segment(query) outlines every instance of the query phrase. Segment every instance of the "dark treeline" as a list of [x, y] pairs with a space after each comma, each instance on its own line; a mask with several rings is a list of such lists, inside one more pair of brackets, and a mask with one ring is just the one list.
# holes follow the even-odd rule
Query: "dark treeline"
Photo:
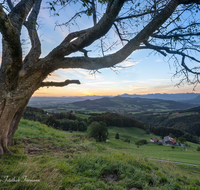
[[133, 117], [138, 120], [143, 122], [148, 125], [159, 126], [163, 126], [167, 127], [181, 130], [195, 136], [200, 136], [200, 114], [193, 114], [186, 116], [182, 116], [181, 114], [183, 113], [180, 113], [180, 115], [176, 117], [171, 117], [171, 114], [173, 113], [163, 114], [149, 114], [142, 113], [144, 114], [135, 114]]
[[101, 121], [105, 122], [107, 126], [125, 127], [135, 127], [140, 128], [146, 130], [146, 128], [144, 124], [143, 123], [129, 117], [124, 116], [119, 114], [106, 112], [107, 113], [104, 113], [92, 116], [93, 117], [90, 117], [88, 122], [91, 123], [94, 121], [100, 122]]
[[60, 129], [68, 131], [68, 130], [75, 131], [86, 131], [87, 129], [87, 120], [82, 119], [77, 117], [70, 111], [70, 112], [61, 113], [49, 114], [43, 110], [39, 108], [37, 108], [27, 107], [27, 108], [23, 116], [24, 119], [32, 120], [34, 121], [38, 121], [49, 126], [51, 126], [57, 129]]
[[24, 119], [32, 120], [34, 121], [38, 121], [45, 124], [49, 126], [51, 126], [57, 129], [77, 131], [86, 131], [87, 129], [87, 125], [91, 124], [94, 121], [101, 122], [101, 121], [105, 122], [107, 126], [126, 127], [135, 127], [140, 128], [146, 130], [146, 128], [144, 124], [143, 123], [129, 117], [126, 117], [122, 115], [113, 113], [108, 113], [110, 112], [99, 114], [89, 114], [92, 116], [87, 120], [76, 116], [72, 111], [63, 113], [54, 113], [49, 114], [43, 110], [38, 108], [27, 107], [27, 108], [23, 116]]

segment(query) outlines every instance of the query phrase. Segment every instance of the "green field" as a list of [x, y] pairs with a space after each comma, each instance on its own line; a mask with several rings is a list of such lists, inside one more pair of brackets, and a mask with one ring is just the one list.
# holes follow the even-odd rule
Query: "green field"
[[[41, 190], [39, 189], [47, 190], [51, 189], [60, 190], [127, 190], [135, 188], [145, 190], [200, 190], [200, 167], [189, 166], [163, 162], [158, 162], [151, 160], [145, 158], [150, 157], [155, 157], [159, 154], [164, 155], [169, 155], [168, 158], [173, 155], [177, 160], [181, 160], [181, 156], [186, 157], [188, 162], [191, 155], [195, 163], [198, 163], [200, 154], [194, 151], [195, 148], [191, 148], [186, 152], [177, 151], [175, 150], [171, 151], [170, 147], [160, 146], [153, 144], [144, 145], [137, 148], [134, 142], [142, 138], [149, 140], [152, 135], [140, 135], [145, 131], [135, 128], [125, 128], [109, 127], [109, 138], [110, 142], [102, 143], [98, 143], [86, 136], [87, 132], [76, 132], [70, 133], [66, 131], [57, 130], [42, 124], [22, 119], [14, 138], [17, 143], [14, 147], [9, 147], [13, 153], [10, 155], [6, 153], [0, 161], [0, 189], [14, 189], [26, 190], [30, 189]], [[128, 143], [117, 140], [114, 137], [117, 131], [121, 138], [128, 138], [132, 141]], [[8, 182], [4, 179], [7, 175], [9, 179], [16, 179], [16, 182]], [[38, 180], [38, 182], [30, 182], [24, 181], [26, 175], [28, 180]], [[124, 149], [116, 149], [120, 147]]]
[[[183, 147], [177, 146], [176, 145], [174, 150], [170, 146], [158, 145], [154, 143], [150, 143], [150, 138], [155, 137], [160, 138], [159, 136], [146, 134], [144, 130], [136, 128], [127, 128], [109, 127], [109, 138], [110, 142], [108, 142], [109, 146], [113, 148], [121, 148], [120, 151], [128, 152], [129, 153], [135, 155], [139, 155], [144, 158], [151, 158], [167, 160], [174, 161], [183, 162], [200, 165], [200, 152], [197, 152], [196, 149], [199, 145], [192, 143], [187, 143], [192, 147], [187, 147], [186, 146], [187, 150], [186, 152]], [[138, 146], [140, 147], [138, 148], [136, 144], [134, 143], [141, 139], [146, 139], [149, 143], [150, 144]], [[120, 140], [115, 139], [115, 133], [119, 133], [121, 139], [126, 139], [124, 138], [130, 139], [130, 143], [120, 141]]]

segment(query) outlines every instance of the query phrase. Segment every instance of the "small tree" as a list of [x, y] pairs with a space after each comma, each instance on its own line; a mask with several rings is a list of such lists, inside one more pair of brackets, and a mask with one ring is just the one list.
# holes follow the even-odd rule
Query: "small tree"
[[182, 143], [186, 142], [186, 139], [182, 137], [179, 137], [178, 140], [181, 144]]
[[200, 151], [200, 147], [197, 147], [197, 151]]
[[105, 123], [101, 121], [102, 122], [97, 123], [99, 122], [92, 122], [88, 127], [88, 136], [91, 137], [95, 138], [95, 139], [97, 142], [106, 141], [107, 136], [108, 132], [108, 131], [107, 127]]
[[146, 131], [146, 134], [150, 134], [150, 130], [148, 128]]
[[119, 139], [119, 134], [117, 133], [116, 132], [115, 139]]

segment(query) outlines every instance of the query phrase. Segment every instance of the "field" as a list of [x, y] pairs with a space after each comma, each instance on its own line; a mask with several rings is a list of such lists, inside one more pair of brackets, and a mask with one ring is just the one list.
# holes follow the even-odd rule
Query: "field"
[[[159, 136], [146, 134], [144, 130], [136, 128], [127, 128], [109, 127], [109, 138], [110, 142], [108, 142], [110, 147], [115, 148], [122, 148], [121, 151], [124, 151], [134, 155], [139, 155], [144, 158], [151, 158], [167, 160], [174, 161], [183, 162], [200, 165], [200, 153], [196, 151], [196, 149], [198, 145], [193, 143], [187, 143], [192, 147], [187, 147], [187, 151], [185, 151], [183, 147], [177, 146], [176, 145], [174, 150], [170, 146], [158, 145], [154, 143], [150, 143], [150, 138], [155, 137], [160, 138]], [[139, 149], [136, 144], [134, 143], [141, 139], [145, 139], [149, 142], [147, 145], [143, 145], [139, 146]], [[121, 139], [126, 139], [124, 138], [130, 139], [130, 143], [120, 141], [120, 140], [115, 139], [115, 133], [119, 133]]]
[[[5, 154], [2, 160], [0, 158], [0, 189], [18, 189], [23, 190], [32, 189], [41, 190], [53, 189], [61, 190], [65, 189], [70, 190], [127, 190], [135, 188], [146, 190], [169, 190], [167, 189], [178, 190], [185, 189], [196, 190], [200, 189], [200, 181], [199, 177], [200, 171], [200, 167], [188, 166], [178, 164], [157, 162], [146, 159], [144, 156], [141, 156], [137, 153], [143, 154], [147, 150], [154, 152], [160, 152], [158, 147], [162, 147], [164, 152], [170, 152], [175, 155], [177, 151], [171, 151], [170, 147], [158, 146], [149, 144], [146, 146], [140, 146], [139, 150], [132, 151], [138, 148], [133, 143], [142, 137], [148, 140], [151, 135], [140, 135], [145, 131], [135, 128], [123, 128], [109, 127], [109, 138], [110, 142], [104, 143], [97, 143], [92, 139], [85, 137], [86, 133], [76, 132], [71, 133], [54, 129], [46, 126], [39, 123], [26, 120], [21, 120], [19, 127], [15, 135], [15, 140], [18, 144], [9, 148], [15, 154], [9, 155]], [[117, 131], [120, 135], [120, 138], [128, 138], [131, 140], [130, 144], [114, 139], [114, 136]], [[199, 153], [195, 152], [193, 147], [186, 152], [187, 158], [191, 151], [193, 155], [200, 155]], [[117, 149], [118, 147], [127, 148], [133, 149]]]

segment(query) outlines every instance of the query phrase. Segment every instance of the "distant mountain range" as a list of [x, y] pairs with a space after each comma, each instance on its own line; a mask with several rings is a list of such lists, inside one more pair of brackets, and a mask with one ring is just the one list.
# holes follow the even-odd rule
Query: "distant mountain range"
[[200, 97], [200, 93], [185, 93], [169, 94], [163, 94], [157, 93], [155, 94], [140, 95], [134, 94], [132, 95], [128, 94], [118, 95], [121, 97], [127, 97], [134, 98], [139, 97], [139, 98], [156, 99], [170, 100], [177, 101], [182, 101], [194, 99], [198, 97], [199, 95]]
[[[106, 108], [110, 107], [115, 108], [126, 108], [130, 107], [132, 109], [140, 108], [149, 109], [156, 109], [160, 108], [167, 109], [185, 109], [193, 107], [198, 106], [200, 105], [200, 94], [196, 93], [180, 93], [178, 94], [155, 94], [139, 95], [135, 94], [131, 95], [127, 94], [119, 95], [115, 97], [111, 96], [110, 97], [100, 96], [88, 96], [64, 97], [66, 96], [60, 97], [32, 97], [30, 101], [29, 102], [28, 106], [42, 108], [51, 106], [66, 105], [74, 103], [73, 104], [73, 105], [79, 107], [83, 107], [87, 109], [98, 108], [102, 107]], [[162, 102], [165, 101], [167, 102]]]
[[185, 109], [195, 107], [191, 104], [186, 103], [167, 100], [155, 99], [137, 98], [139, 97], [134, 98], [117, 96], [116, 97], [109, 98], [111, 97], [105, 97], [100, 99], [92, 100], [86, 100], [78, 102], [70, 103], [73, 105], [79, 108], [84, 108], [90, 110], [95, 109], [97, 110], [105, 108], [105, 109], [110, 110], [117, 109], [122, 110], [143, 111], [141, 110], [146, 111], [150, 109], [156, 110], [154, 109], [164, 110], [169, 109], [173, 110], [178, 109]]

